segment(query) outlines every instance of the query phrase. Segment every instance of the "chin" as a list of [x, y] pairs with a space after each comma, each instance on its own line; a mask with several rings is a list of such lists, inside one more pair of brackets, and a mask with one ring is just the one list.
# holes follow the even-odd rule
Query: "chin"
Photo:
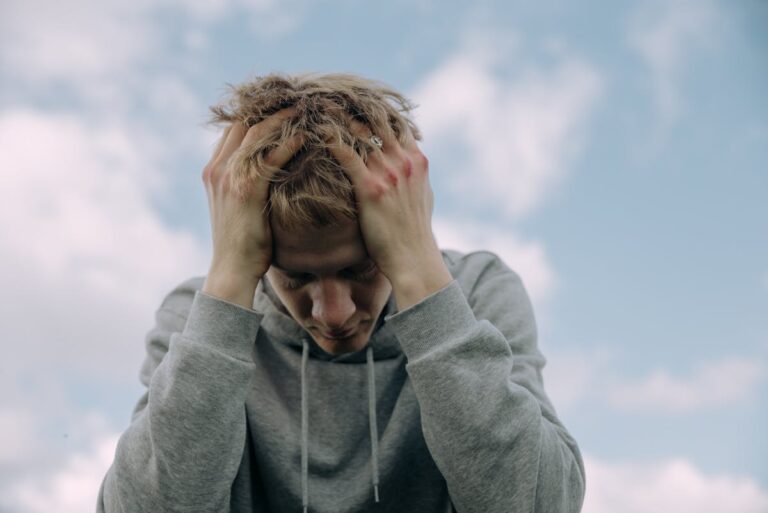
[[318, 345], [326, 352], [335, 356], [343, 354], [356, 352], [362, 349], [367, 345], [369, 338], [367, 330], [365, 333], [358, 333], [349, 338], [341, 339], [329, 339], [318, 335], [313, 337]]

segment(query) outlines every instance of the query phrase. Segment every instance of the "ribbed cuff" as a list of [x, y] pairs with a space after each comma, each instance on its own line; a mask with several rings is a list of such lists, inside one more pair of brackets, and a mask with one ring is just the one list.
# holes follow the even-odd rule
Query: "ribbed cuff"
[[391, 325], [397, 337], [406, 356], [410, 360], [415, 360], [425, 355], [447, 340], [454, 339], [474, 327], [476, 323], [474, 314], [458, 282], [454, 280], [448, 285], [407, 309], [387, 317], [386, 322]]
[[256, 312], [211, 296], [200, 291], [196, 292], [182, 336], [188, 339], [215, 349], [240, 360], [251, 361], [253, 346], [263, 315]]

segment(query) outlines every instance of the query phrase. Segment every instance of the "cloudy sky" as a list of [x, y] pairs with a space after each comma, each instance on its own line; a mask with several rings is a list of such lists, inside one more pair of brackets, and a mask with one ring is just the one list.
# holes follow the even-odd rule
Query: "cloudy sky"
[[7, 293], [0, 312], [0, 388], [0, 511], [11, 513], [92, 511], [98, 486], [142, 389], [137, 376], [144, 352], [143, 339], [163, 294], [186, 277], [205, 273], [210, 252], [207, 206], [199, 177], [218, 133], [204, 126], [208, 106], [220, 99], [225, 85], [270, 72], [347, 71], [383, 80], [415, 99], [436, 195], [435, 230], [443, 247], [494, 250], [522, 275], [535, 306], [542, 350], [549, 359], [544, 382], [564, 422], [581, 444], [587, 467], [586, 513], [631, 512], [764, 513], [768, 511], [768, 258], [768, 4], [765, 0], [621, 2], [438, 1], [186, 0], [8, 0], [0, 8], [0, 267], [0, 285]]

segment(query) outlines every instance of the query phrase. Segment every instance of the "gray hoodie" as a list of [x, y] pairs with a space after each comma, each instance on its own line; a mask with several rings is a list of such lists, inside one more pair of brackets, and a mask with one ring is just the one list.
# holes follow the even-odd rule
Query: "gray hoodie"
[[99, 490], [97, 512], [355, 512], [440, 513], [579, 512], [582, 506], [585, 482], [583, 462], [576, 443], [559, 420], [544, 390], [541, 372], [546, 360], [539, 351], [533, 309], [520, 277], [490, 252], [442, 252], [454, 282], [400, 313], [391, 297], [366, 349], [335, 357], [324, 352], [286, 312], [264, 278], [258, 287], [252, 311], [201, 293], [203, 278], [190, 279], [168, 295], [156, 313], [156, 325], [146, 336], [146, 357], [139, 377], [147, 389], [134, 409], [130, 425], [120, 438], [113, 463]]

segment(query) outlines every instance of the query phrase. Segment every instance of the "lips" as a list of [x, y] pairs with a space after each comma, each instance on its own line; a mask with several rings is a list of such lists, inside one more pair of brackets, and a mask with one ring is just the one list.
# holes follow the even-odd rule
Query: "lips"
[[327, 339], [344, 339], [348, 338], [354, 334], [354, 330], [347, 330], [349, 331], [342, 332], [322, 333], [322, 336]]
[[341, 340], [350, 338], [369, 331], [371, 323], [370, 319], [357, 321], [357, 324], [353, 328], [342, 331], [323, 332], [317, 325], [308, 327], [308, 330], [314, 332], [316, 336], [320, 336], [328, 340]]

